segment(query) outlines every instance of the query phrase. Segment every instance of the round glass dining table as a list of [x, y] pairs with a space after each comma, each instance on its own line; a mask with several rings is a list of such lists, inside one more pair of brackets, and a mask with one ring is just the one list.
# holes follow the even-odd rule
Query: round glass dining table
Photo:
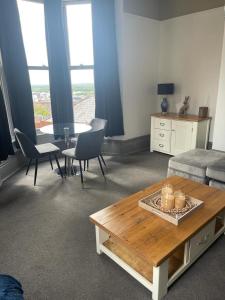
[[[70, 147], [71, 143], [71, 137], [75, 137], [77, 135], [81, 133], [86, 132], [92, 129], [92, 128], [89, 124], [74, 122], [76, 123], [64, 123], [52, 124], [44, 126], [39, 129], [42, 133], [53, 135], [54, 134], [56, 138], [64, 138], [66, 146], [66, 148], [74, 148], [74, 145]], [[65, 167], [62, 168], [62, 173], [63, 171], [64, 175], [70, 176], [75, 175], [79, 175], [77, 167], [73, 167], [72, 164], [72, 159], [68, 157], [66, 158], [65, 159]], [[59, 174], [59, 169], [55, 171]]]
[[75, 122], [76, 123], [66, 123], [52, 124], [41, 127], [40, 130], [42, 133], [49, 134], [53, 134], [57, 136], [61, 136], [65, 137], [65, 133], [67, 129], [68, 130], [68, 134], [69, 136], [73, 136], [91, 130], [92, 127], [89, 125], [88, 124]]

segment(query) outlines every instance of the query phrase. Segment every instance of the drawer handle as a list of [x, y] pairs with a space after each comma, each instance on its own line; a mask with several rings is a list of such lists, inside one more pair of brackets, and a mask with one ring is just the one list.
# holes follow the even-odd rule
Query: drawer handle
[[159, 137], [164, 137], [166, 135], [162, 134], [158, 134], [161, 136]]
[[165, 123], [160, 123], [160, 126], [165, 126]]
[[205, 235], [203, 239], [196, 244], [199, 246], [206, 244], [208, 242], [210, 235], [208, 234], [206, 235]]
[[159, 144], [159, 147], [163, 148], [165, 146], [163, 144]]

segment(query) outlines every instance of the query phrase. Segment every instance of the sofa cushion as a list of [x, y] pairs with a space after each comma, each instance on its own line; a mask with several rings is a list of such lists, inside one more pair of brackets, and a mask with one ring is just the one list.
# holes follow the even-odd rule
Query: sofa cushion
[[203, 177], [195, 176], [194, 174], [190, 174], [180, 171], [170, 168], [168, 168], [167, 177], [176, 176], [182, 177], [187, 179], [195, 181], [201, 183], [206, 183], [207, 181], [205, 176]]
[[220, 181], [225, 182], [225, 157], [214, 162], [209, 164], [207, 168], [206, 175], [210, 178]]
[[206, 177], [206, 170], [208, 165], [222, 158], [225, 159], [225, 153], [220, 152], [218, 151], [210, 150], [198, 149], [194, 149], [171, 158], [169, 161], [169, 168], [189, 174], [202, 178]]
[[220, 181], [210, 180], [209, 185], [211, 187], [217, 188], [223, 190], [225, 190], [225, 183], [219, 182]]

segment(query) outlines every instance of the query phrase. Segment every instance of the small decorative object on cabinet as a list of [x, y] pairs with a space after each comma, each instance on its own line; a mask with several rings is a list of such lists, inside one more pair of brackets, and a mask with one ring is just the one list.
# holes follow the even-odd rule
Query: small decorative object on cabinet
[[170, 113], [166, 115], [162, 115], [161, 113], [151, 115], [151, 140], [150, 151], [156, 151], [164, 153], [171, 155], [177, 155], [184, 152], [197, 148], [201, 148], [205, 149], [207, 148], [209, 132], [211, 118], [202, 118], [198, 116], [194, 115], [187, 115], [181, 116], [174, 113]]
[[161, 104], [162, 114], [167, 114], [169, 106], [168, 100], [167, 100], [166, 96], [169, 95], [173, 94], [174, 92], [174, 84], [170, 83], [165, 83], [167, 84], [158, 84], [158, 95], [164, 95], [163, 99]]
[[189, 105], [190, 97], [188, 96], [186, 96], [182, 106], [179, 111], [179, 115], [185, 115], [186, 114], [188, 109], [189, 109]]
[[208, 107], [199, 107], [199, 117], [208, 117]]

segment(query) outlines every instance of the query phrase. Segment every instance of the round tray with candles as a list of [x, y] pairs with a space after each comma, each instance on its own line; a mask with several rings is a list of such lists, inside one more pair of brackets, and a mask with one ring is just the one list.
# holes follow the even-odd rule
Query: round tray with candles
[[173, 186], [167, 185], [162, 187], [162, 189], [157, 191], [154, 193], [144, 197], [139, 200], [139, 206], [164, 219], [176, 225], [177, 225], [197, 209], [203, 205], [203, 201], [194, 198], [188, 195], [186, 195], [181, 191], [174, 191]]
[[161, 196], [159, 194], [158, 197], [155, 197], [152, 202], [152, 206], [159, 210], [160, 210], [166, 213], [171, 213], [175, 214], [188, 212], [190, 210], [194, 207], [193, 202], [189, 200], [187, 196], [186, 197], [186, 202], [184, 207], [182, 208], [175, 208], [175, 207], [171, 209], [167, 209], [162, 206]]

